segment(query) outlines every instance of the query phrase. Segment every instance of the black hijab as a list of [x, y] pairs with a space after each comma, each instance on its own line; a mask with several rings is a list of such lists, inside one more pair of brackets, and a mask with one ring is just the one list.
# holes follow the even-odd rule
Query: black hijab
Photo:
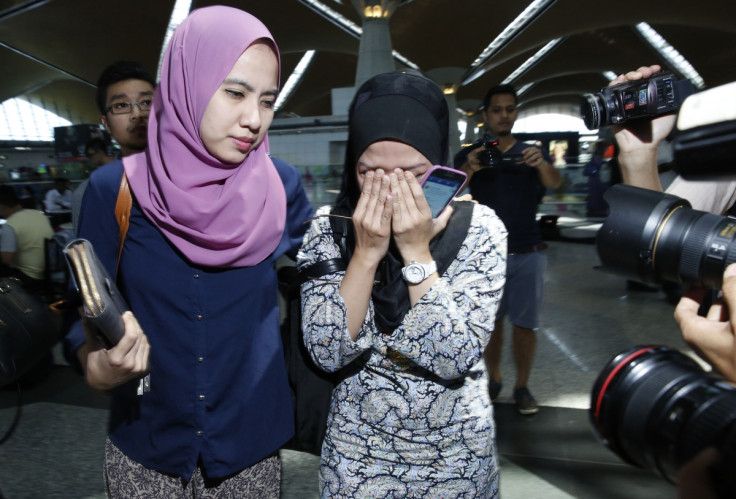
[[[333, 213], [351, 216], [360, 195], [356, 169], [358, 159], [370, 144], [380, 140], [396, 140], [414, 147], [436, 165], [447, 165], [449, 151], [449, 112], [443, 93], [439, 86], [415, 70], [400, 70], [375, 76], [367, 81], [357, 90], [349, 109], [349, 134], [341, 188]], [[407, 286], [401, 276], [402, 258], [392, 239], [389, 251], [377, 270], [376, 281], [372, 293], [376, 325], [379, 331], [389, 335], [400, 325], [410, 306]], [[457, 203], [448, 227], [430, 242], [430, 250], [438, 265], [438, 273], [442, 275], [456, 255], [467, 233], [472, 207], [458, 205], [470, 203]], [[339, 219], [333, 218], [333, 230], [345, 237], [345, 256], [348, 262], [354, 253], [355, 241], [354, 232], [351, 224], [340, 225]]]

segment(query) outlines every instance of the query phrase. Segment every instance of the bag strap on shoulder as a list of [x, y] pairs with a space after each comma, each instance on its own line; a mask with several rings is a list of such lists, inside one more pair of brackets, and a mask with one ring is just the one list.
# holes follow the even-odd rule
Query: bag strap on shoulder
[[123, 249], [124, 242], [126, 237], [129, 226], [132, 203], [132, 197], [127, 177], [127, 175], [123, 172], [118, 193], [115, 209], [116, 218], [119, 226], [119, 249], [115, 272], [115, 277], [117, 280], [118, 271]]
[[347, 220], [342, 217], [330, 217], [330, 223], [333, 234], [333, 238], [340, 250], [340, 257], [320, 261], [316, 262], [309, 266], [304, 268], [299, 271], [299, 284], [312, 279], [316, 279], [328, 274], [347, 270], [346, 258], [347, 252], [346, 245], [347, 231]]

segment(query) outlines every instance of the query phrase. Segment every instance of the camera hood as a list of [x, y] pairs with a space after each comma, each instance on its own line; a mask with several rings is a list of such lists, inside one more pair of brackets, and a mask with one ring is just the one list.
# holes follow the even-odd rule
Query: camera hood
[[604, 196], [610, 207], [610, 213], [597, 234], [596, 246], [601, 262], [599, 269], [640, 281], [657, 283], [665, 281], [679, 282], [717, 289], [721, 288], [723, 272], [729, 264], [736, 262], [736, 218], [724, 217], [692, 209], [686, 200], [669, 194], [622, 184], [617, 184], [608, 189]]
[[683, 177], [690, 180], [721, 178], [736, 178], [736, 124], [736, 81], [689, 96], [684, 102], [678, 114], [676, 128], [673, 133], [672, 148], [674, 164], [673, 169]]

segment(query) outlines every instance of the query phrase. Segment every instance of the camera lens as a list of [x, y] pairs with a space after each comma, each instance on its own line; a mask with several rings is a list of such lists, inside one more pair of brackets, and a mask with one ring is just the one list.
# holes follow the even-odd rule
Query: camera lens
[[601, 270], [647, 282], [674, 281], [717, 289], [721, 288], [723, 271], [731, 263], [736, 262], [736, 219], [711, 214], [692, 209], [686, 200], [663, 193], [621, 184], [617, 184], [608, 189], [604, 197], [610, 208], [610, 213], [597, 235], [596, 246], [601, 262]]
[[611, 451], [628, 463], [654, 471], [673, 482], [678, 469], [704, 448], [714, 446], [729, 453], [734, 449], [733, 423], [736, 419], [736, 388], [703, 371], [694, 360], [676, 350], [662, 346], [645, 345], [634, 347], [617, 355], [608, 362], [596, 380], [591, 394], [590, 419], [596, 434]]
[[607, 120], [606, 111], [606, 107], [600, 94], [595, 94], [587, 93], [582, 96], [580, 108], [580, 113], [585, 124], [589, 130], [595, 130], [606, 124]]
[[500, 158], [500, 154], [496, 152], [495, 148], [492, 147], [482, 151], [478, 155], [478, 159], [480, 164], [487, 167], [491, 167], [496, 166]]

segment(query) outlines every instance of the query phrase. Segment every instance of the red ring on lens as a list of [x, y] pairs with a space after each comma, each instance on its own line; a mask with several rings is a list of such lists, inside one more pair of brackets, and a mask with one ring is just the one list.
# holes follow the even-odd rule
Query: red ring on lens
[[599, 393], [594, 414], [596, 421], [599, 421], [599, 417], [604, 395], [608, 386], [621, 369], [625, 366], [632, 360], [645, 353], [655, 349], [655, 347], [645, 347], [632, 353], [625, 358], [613, 369], [604, 382]]

